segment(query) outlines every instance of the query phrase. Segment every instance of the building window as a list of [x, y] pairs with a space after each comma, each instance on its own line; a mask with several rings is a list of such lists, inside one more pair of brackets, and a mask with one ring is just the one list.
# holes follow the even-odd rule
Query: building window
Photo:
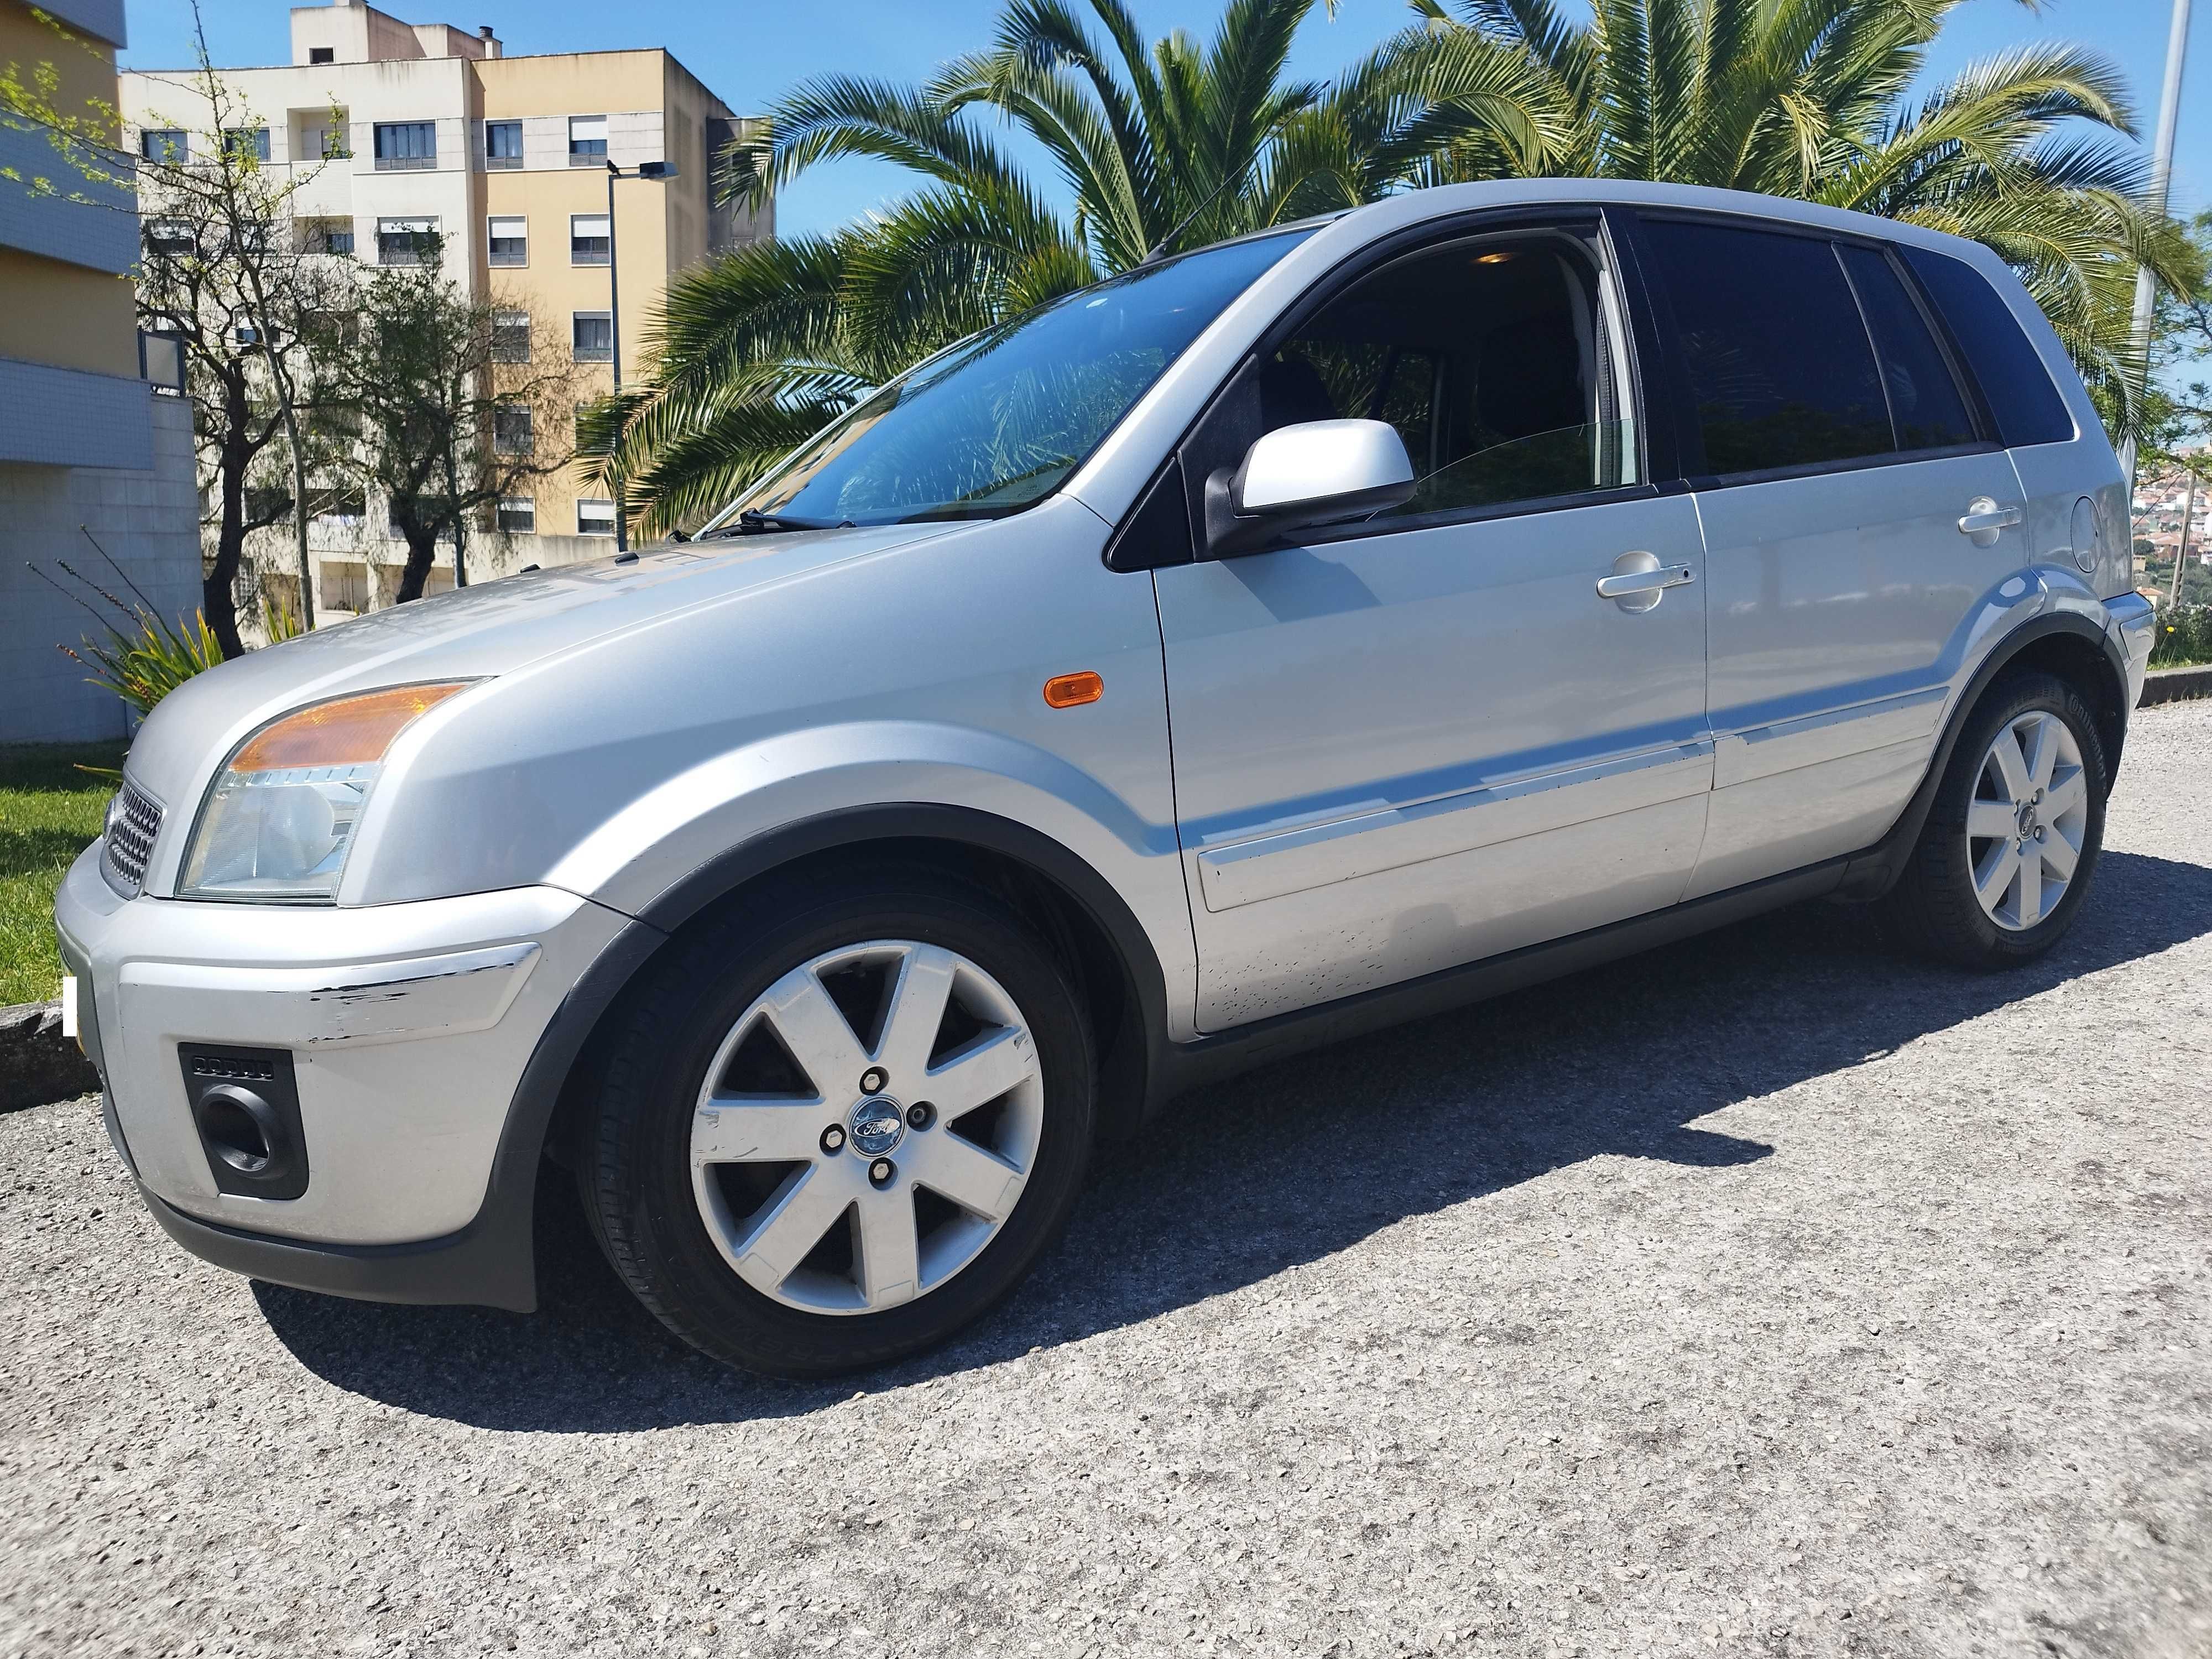
[[428, 170], [436, 166], [435, 122], [428, 122], [376, 123], [374, 129], [374, 167], [376, 170]]
[[568, 159], [570, 166], [597, 166], [604, 164], [607, 156], [607, 117], [600, 115], [570, 117], [568, 120]]
[[311, 66], [332, 64], [335, 60], [335, 49], [329, 46], [309, 47], [308, 63]]
[[249, 157], [265, 163], [270, 158], [270, 153], [269, 132], [267, 127], [227, 129], [222, 133], [223, 153], [233, 157]]
[[325, 161], [350, 158], [351, 151], [345, 125], [342, 120], [336, 123], [318, 123], [303, 126], [301, 131], [300, 142], [295, 152], [295, 159], [307, 159], [318, 156]]
[[528, 406], [501, 405], [494, 410], [494, 447], [496, 453], [505, 454], [527, 454], [534, 448], [532, 411]]
[[489, 169], [516, 169], [523, 166], [523, 124], [518, 120], [487, 122], [484, 128], [486, 166]]
[[611, 316], [608, 311], [576, 312], [573, 315], [573, 358], [580, 362], [611, 362], [613, 345]]
[[528, 363], [532, 358], [532, 331], [529, 313], [515, 311], [495, 311], [491, 318], [491, 355], [493, 362], [500, 363]]
[[535, 534], [535, 503], [532, 498], [501, 498], [497, 506], [495, 526], [500, 532], [507, 534]]
[[527, 225], [526, 216], [493, 216], [489, 221], [489, 263], [495, 267], [520, 267], [527, 264]]
[[577, 265], [605, 265], [611, 262], [611, 225], [608, 216], [603, 215], [575, 215], [571, 216], [571, 263]]
[[319, 490], [310, 495], [311, 513], [315, 520], [339, 525], [358, 526], [367, 516], [366, 493], [357, 487], [349, 488], [341, 486]]
[[611, 500], [579, 499], [575, 503], [577, 531], [578, 535], [612, 537], [616, 534], [615, 506]]
[[189, 156], [188, 136], [184, 131], [174, 129], [146, 129], [141, 132], [140, 154], [143, 159], [175, 164], [185, 161]]
[[173, 219], [154, 219], [146, 222], [145, 234], [148, 248], [155, 254], [173, 257], [189, 256], [197, 250], [197, 237], [193, 228], [186, 222]]
[[388, 266], [411, 266], [435, 261], [439, 250], [438, 221], [434, 218], [379, 218], [377, 229], [379, 264]]
[[313, 253], [350, 255], [355, 252], [355, 237], [351, 222], [347, 220], [304, 222], [299, 241], [304, 251]]

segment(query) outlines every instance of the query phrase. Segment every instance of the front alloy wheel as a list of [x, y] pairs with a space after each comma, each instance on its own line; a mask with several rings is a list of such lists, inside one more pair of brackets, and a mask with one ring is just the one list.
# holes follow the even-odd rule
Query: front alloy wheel
[[1079, 1192], [1091, 1137], [1095, 1067], [1085, 1012], [1066, 968], [1027, 921], [968, 882], [928, 869], [890, 867], [792, 879], [692, 924], [628, 999], [606, 1054], [593, 1137], [579, 1167], [585, 1201], [611, 1261], [634, 1293], [673, 1331], [714, 1357], [766, 1374], [811, 1377], [882, 1363], [939, 1342], [1010, 1292], [1064, 1227]]
[[[884, 939], [833, 950], [789, 970], [752, 1003], [727, 1033], [709, 1065], [690, 1129], [692, 1183], [701, 1218], [721, 1257], [756, 1291], [795, 1310], [836, 1315], [881, 1311], [936, 1290], [975, 1260], [1014, 1212], [1036, 1159], [1043, 1125], [1044, 1092], [1033, 1039], [1014, 1000], [975, 961], [939, 945]], [[847, 1007], [881, 1003], [872, 1044], [864, 1043], [831, 988], [842, 988]]]

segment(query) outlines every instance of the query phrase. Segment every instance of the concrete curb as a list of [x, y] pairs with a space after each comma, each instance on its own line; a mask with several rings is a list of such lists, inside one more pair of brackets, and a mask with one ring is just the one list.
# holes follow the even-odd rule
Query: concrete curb
[[100, 1087], [96, 1070], [81, 1051], [75, 1039], [63, 1036], [61, 1010], [58, 1001], [0, 1007], [0, 1113], [96, 1092]]
[[2212, 695], [2212, 667], [2192, 667], [2150, 672], [2146, 677], [2138, 707], [2147, 707], [2165, 702]]

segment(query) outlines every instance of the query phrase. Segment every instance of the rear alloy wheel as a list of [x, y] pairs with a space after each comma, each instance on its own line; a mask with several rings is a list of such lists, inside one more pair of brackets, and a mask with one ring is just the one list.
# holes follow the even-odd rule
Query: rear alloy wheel
[[2079, 739], [2059, 714], [2033, 708], [2000, 728], [1985, 752], [1966, 823], [1976, 896], [1983, 912], [2001, 929], [2014, 933], [2029, 931], [2057, 909], [2079, 866], [2089, 825], [2088, 781]]
[[1028, 925], [978, 889], [928, 870], [884, 869], [779, 887], [773, 897], [696, 925], [629, 1000], [605, 1063], [595, 1142], [579, 1175], [607, 1255], [635, 1295], [676, 1333], [717, 1358], [768, 1374], [811, 1377], [882, 1363], [936, 1343], [1010, 1293], [1064, 1227], [1078, 1194], [1091, 1137], [1095, 1070], [1085, 1017], [1067, 973]]
[[1884, 921], [1893, 938], [1921, 953], [1972, 967], [1998, 968], [2028, 961], [2058, 942], [2084, 898], [2101, 844], [2108, 776], [2094, 720], [2073, 686], [2049, 674], [2029, 672], [2013, 675], [1994, 685], [1968, 718], [1905, 868], [1883, 906]]

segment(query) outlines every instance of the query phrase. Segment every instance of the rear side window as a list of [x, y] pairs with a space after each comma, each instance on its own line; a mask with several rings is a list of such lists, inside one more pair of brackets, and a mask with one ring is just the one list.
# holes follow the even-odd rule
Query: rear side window
[[1831, 244], [1812, 238], [1682, 221], [1645, 221], [1647, 240], [1668, 291], [1705, 451], [1705, 472], [1723, 475], [1810, 466], [1890, 453], [1893, 445], [1887, 404], [1856, 304]]
[[1838, 250], [1856, 291], [1875, 347], [1899, 450], [1908, 452], [1967, 445], [1977, 441], [1977, 434], [1951, 369], [1919, 308], [1884, 254], [1863, 246], [1840, 246]]
[[1996, 422], [2001, 441], [2008, 447], [2072, 440], [2075, 424], [2040, 358], [2007, 306], [1980, 272], [1961, 260], [1909, 246], [1899, 250], [1925, 288], [1965, 356]]

